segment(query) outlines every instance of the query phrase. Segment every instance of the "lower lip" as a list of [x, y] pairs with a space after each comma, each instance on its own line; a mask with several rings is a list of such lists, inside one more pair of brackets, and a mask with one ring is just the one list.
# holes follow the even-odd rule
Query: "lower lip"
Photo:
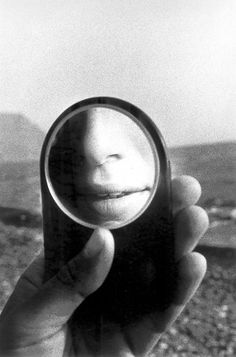
[[108, 227], [123, 223], [132, 219], [140, 212], [145, 205], [147, 201], [150, 196], [150, 190], [141, 191], [128, 194], [121, 197], [113, 198], [104, 198], [97, 196], [90, 196], [92, 195], [84, 196], [79, 196], [77, 203], [80, 213], [83, 212], [83, 219], [93, 224], [100, 225]]

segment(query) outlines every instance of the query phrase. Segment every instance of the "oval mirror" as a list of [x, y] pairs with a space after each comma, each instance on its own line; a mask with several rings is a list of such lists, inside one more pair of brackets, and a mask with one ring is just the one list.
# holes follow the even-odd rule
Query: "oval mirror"
[[46, 150], [45, 171], [48, 188], [55, 202], [64, 213], [76, 222], [88, 227], [93, 228], [100, 226], [112, 229], [119, 228], [137, 219], [148, 207], [156, 191], [159, 179], [160, 165], [157, 151], [152, 138], [143, 124], [131, 112], [113, 104], [105, 103], [95, 103], [72, 109], [58, 120], [51, 133]]

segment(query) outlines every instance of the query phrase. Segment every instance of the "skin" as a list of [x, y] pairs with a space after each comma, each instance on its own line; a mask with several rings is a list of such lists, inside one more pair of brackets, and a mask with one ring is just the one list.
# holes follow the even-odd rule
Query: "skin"
[[[60, 188], [58, 191], [65, 192], [65, 184], [73, 185], [76, 211], [77, 215], [85, 221], [101, 227], [112, 228], [122, 225], [137, 215], [144, 206], [150, 196], [155, 177], [158, 177], [159, 173], [155, 171], [155, 165], [154, 156], [147, 138], [138, 125], [124, 114], [112, 109], [101, 107], [95, 107], [78, 114], [68, 120], [67, 124], [70, 128], [69, 133], [65, 128], [60, 131], [55, 144], [60, 152], [69, 152], [61, 160], [65, 163], [66, 169], [55, 175], [55, 180], [59, 181]], [[101, 196], [108, 193], [113, 194], [111, 198]], [[69, 165], [68, 155], [72, 161]], [[120, 193], [123, 197], [117, 197]]]
[[[67, 323], [74, 310], [93, 292], [102, 285], [110, 269], [114, 253], [114, 241], [110, 231], [103, 228], [96, 229], [82, 252], [60, 270], [58, 274], [45, 284], [42, 284], [44, 261], [43, 253], [37, 257], [21, 277], [0, 318], [0, 356], [12, 356], [70, 357], [74, 356], [71, 346], [71, 338]], [[101, 356], [125, 357], [140, 356], [147, 356], [153, 349], [162, 335], [176, 319], [182, 311], [197, 289], [206, 272], [206, 261], [202, 255], [192, 251], [208, 227], [208, 217], [203, 209], [195, 205], [199, 198], [201, 191], [199, 183], [193, 178], [187, 176], [183, 176], [172, 180], [174, 211], [174, 224], [176, 243], [176, 262], [178, 263], [179, 277], [178, 293], [174, 302], [166, 311], [161, 313], [157, 311], [152, 315], [143, 317], [142, 321], [138, 321], [122, 330], [117, 326], [110, 326], [108, 331], [104, 332]], [[83, 331], [81, 331], [80, 340], [81, 344], [79, 356], [93, 356], [89, 345], [94, 342], [83, 339]], [[69, 274], [70, 269], [73, 273], [73, 285], [63, 284], [63, 277]]]

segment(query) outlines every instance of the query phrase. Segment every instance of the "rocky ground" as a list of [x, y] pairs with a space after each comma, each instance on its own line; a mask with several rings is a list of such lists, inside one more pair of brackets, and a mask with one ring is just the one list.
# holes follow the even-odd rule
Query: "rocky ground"
[[[221, 248], [200, 246], [197, 250], [203, 253], [206, 257], [208, 261], [208, 270], [205, 278], [200, 288], [181, 316], [166, 334], [162, 338], [155, 352], [155, 356], [172, 357], [178, 356], [185, 357], [193, 356], [206, 357], [221, 357], [226, 356], [231, 357], [236, 356], [236, 250], [231, 248]], [[0, 311], [12, 291], [19, 276], [26, 266], [39, 251], [42, 245], [42, 237], [40, 228], [32, 228], [18, 227], [0, 224]]]
[[236, 249], [220, 248], [201, 246], [197, 250], [206, 256], [208, 263], [208, 270], [203, 282], [196, 294], [183, 313], [172, 327], [161, 340], [156, 351], [157, 356], [175, 357], [176, 356], [187, 357], [191, 356], [208, 357], [215, 357], [236, 356]]

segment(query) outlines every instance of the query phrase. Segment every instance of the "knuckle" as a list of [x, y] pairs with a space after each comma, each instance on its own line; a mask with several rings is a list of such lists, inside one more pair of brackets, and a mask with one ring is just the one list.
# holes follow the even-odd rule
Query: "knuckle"
[[77, 275], [73, 268], [72, 266], [71, 268], [71, 264], [65, 264], [67, 265], [63, 266], [57, 274], [56, 276], [57, 280], [65, 286], [68, 287], [72, 287], [76, 284], [77, 280]]

